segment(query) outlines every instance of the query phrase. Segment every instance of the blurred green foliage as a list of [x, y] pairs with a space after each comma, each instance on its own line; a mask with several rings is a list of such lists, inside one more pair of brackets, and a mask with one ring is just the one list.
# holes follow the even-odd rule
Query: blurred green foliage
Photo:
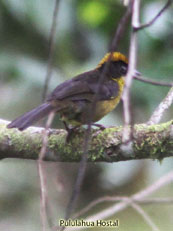
[[[48, 59], [49, 37], [53, 14], [54, 1], [46, 0], [0, 0], [0, 94], [1, 102], [0, 117], [6, 119], [12, 119], [24, 112], [38, 105], [41, 101], [42, 91], [45, 78]], [[126, 9], [120, 0], [61, 0], [59, 4], [55, 47], [52, 77], [49, 90], [53, 89], [59, 83], [80, 73], [94, 68], [109, 48], [119, 21]], [[29, 230], [39, 230], [38, 212], [39, 208], [39, 182], [34, 161], [12, 161], [1, 162], [1, 189], [0, 193], [1, 217], [5, 217], [1, 228], [6, 227], [16, 230], [22, 229]], [[171, 169], [172, 160], [168, 160], [161, 167], [157, 162], [144, 161], [112, 164], [114, 165], [102, 164], [90, 166], [86, 176], [79, 207], [83, 206], [96, 197], [110, 194], [129, 195], [159, 177], [159, 172], [163, 173]], [[138, 51], [138, 70], [147, 78], [158, 80], [172, 81], [173, 75], [173, 22], [172, 18], [173, 12], [172, 6], [151, 27], [139, 32]], [[148, 85], [140, 82], [134, 81], [132, 89], [132, 105], [134, 122], [142, 123], [148, 120], [152, 112], [167, 93], [168, 88]], [[54, 213], [53, 222], [57, 224], [57, 219], [63, 216], [64, 208], [69, 197], [73, 180], [72, 177], [76, 171], [76, 165], [68, 168], [69, 174], [66, 170], [67, 164], [59, 167], [60, 174], [55, 166], [54, 171], [48, 171], [51, 198], [57, 205], [52, 209]], [[140, 18], [142, 23], [148, 22], [164, 5], [166, 1], [149, 1], [142, 1]], [[146, 226], [142, 219], [133, 227], [136, 217], [130, 210], [120, 214], [121, 222], [125, 224], [119, 227], [120, 231], [128, 230], [129, 224], [134, 230], [146, 230]], [[120, 105], [117, 110], [104, 118], [101, 122], [107, 125], [122, 125], [122, 106]], [[128, 56], [130, 32], [130, 22], [119, 45], [119, 50]], [[172, 118], [173, 110], [171, 107], [164, 117], [163, 122]], [[154, 208], [147, 208], [151, 215], [155, 213]], [[57, 119], [54, 126], [61, 127], [59, 120]], [[166, 227], [167, 231], [173, 228]], [[32, 212], [36, 207], [36, 213]], [[167, 217], [166, 222], [170, 223]], [[157, 223], [159, 218], [155, 218]]]
[[[78, 17], [81, 18], [82, 22], [86, 24], [91, 27], [96, 28], [100, 25], [103, 24], [108, 16], [109, 12], [109, 7], [108, 9], [107, 5], [102, 2], [96, 1], [88, 1], [86, 4], [86, 1], [81, 1], [83, 2], [79, 4], [78, 11]], [[97, 14], [94, 13], [97, 12]]]

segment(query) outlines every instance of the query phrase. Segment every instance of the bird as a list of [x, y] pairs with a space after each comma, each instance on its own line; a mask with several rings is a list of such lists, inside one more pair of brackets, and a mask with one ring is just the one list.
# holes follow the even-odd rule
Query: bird
[[[78, 75], [69, 80], [67, 80], [56, 87], [43, 103], [30, 111], [20, 116], [11, 122], [6, 126], [9, 128], [16, 128], [22, 131], [43, 118], [47, 116], [52, 112], [59, 113], [61, 119], [64, 123], [67, 130], [70, 126], [75, 127], [79, 127], [86, 124], [90, 123], [94, 123], [98, 121], [103, 117], [113, 110], [117, 106], [120, 101], [123, 90], [125, 83], [125, 77], [127, 73], [128, 69], [128, 60], [125, 55], [119, 52], [109, 52], [104, 56], [96, 67], [96, 68]], [[104, 77], [101, 82], [99, 88], [98, 86], [100, 79], [104, 74]], [[96, 99], [94, 107], [93, 111], [93, 103]], [[91, 122], [89, 119], [92, 113]]]

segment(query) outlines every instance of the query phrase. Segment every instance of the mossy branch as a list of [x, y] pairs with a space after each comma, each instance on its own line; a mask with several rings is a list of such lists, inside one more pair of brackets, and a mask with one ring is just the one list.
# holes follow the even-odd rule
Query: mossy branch
[[[114, 162], [126, 160], [143, 159], [164, 159], [162, 158], [173, 156], [173, 121], [168, 121], [170, 122], [148, 126], [145, 124], [139, 124], [134, 126], [133, 134], [134, 138], [130, 149], [130, 153], [122, 149], [122, 127], [117, 127], [107, 128], [104, 130], [92, 129], [92, 137], [88, 157], [88, 161], [93, 162], [101, 161], [106, 162]], [[7, 129], [6, 126], [7, 122], [0, 120], [0, 158], [12, 158], [33, 159], [37, 159], [42, 145], [42, 136], [43, 128], [32, 127], [22, 132], [21, 132], [16, 129]], [[66, 143], [66, 131], [61, 129], [58, 130], [50, 129], [49, 134], [48, 151], [45, 158], [46, 160], [68, 162], [79, 162], [83, 151], [83, 146], [85, 129], [81, 129], [74, 134], [69, 143]]]

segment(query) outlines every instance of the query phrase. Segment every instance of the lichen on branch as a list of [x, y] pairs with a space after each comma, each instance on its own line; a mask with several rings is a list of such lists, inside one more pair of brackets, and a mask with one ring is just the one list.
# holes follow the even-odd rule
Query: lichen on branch
[[[173, 120], [168, 122], [154, 125], [138, 124], [134, 126], [133, 132], [133, 136], [131, 153], [126, 155], [121, 148], [123, 127], [113, 127], [102, 130], [96, 129], [92, 129], [91, 133], [92, 137], [89, 150], [88, 157], [88, 162], [96, 162], [100, 161], [105, 162], [116, 162], [125, 160], [144, 159], [162, 159], [173, 155]], [[42, 138], [43, 128], [31, 127], [22, 132], [21, 132], [16, 129], [6, 129], [7, 122], [0, 119], [0, 159], [9, 158], [37, 159], [42, 145]], [[75, 132], [69, 143], [66, 143], [66, 131], [62, 129], [49, 129], [48, 142], [48, 151], [46, 154], [45, 159], [50, 161], [73, 162], [79, 162], [83, 153], [83, 149], [85, 129], [82, 128]]]

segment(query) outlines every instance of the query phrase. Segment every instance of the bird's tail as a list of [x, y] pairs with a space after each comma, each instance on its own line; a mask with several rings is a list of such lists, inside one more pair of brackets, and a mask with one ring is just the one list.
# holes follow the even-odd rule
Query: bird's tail
[[10, 128], [17, 128], [22, 131], [31, 125], [44, 117], [50, 113], [53, 109], [53, 107], [48, 103], [44, 103], [30, 111], [17, 118], [10, 123], [7, 127]]

